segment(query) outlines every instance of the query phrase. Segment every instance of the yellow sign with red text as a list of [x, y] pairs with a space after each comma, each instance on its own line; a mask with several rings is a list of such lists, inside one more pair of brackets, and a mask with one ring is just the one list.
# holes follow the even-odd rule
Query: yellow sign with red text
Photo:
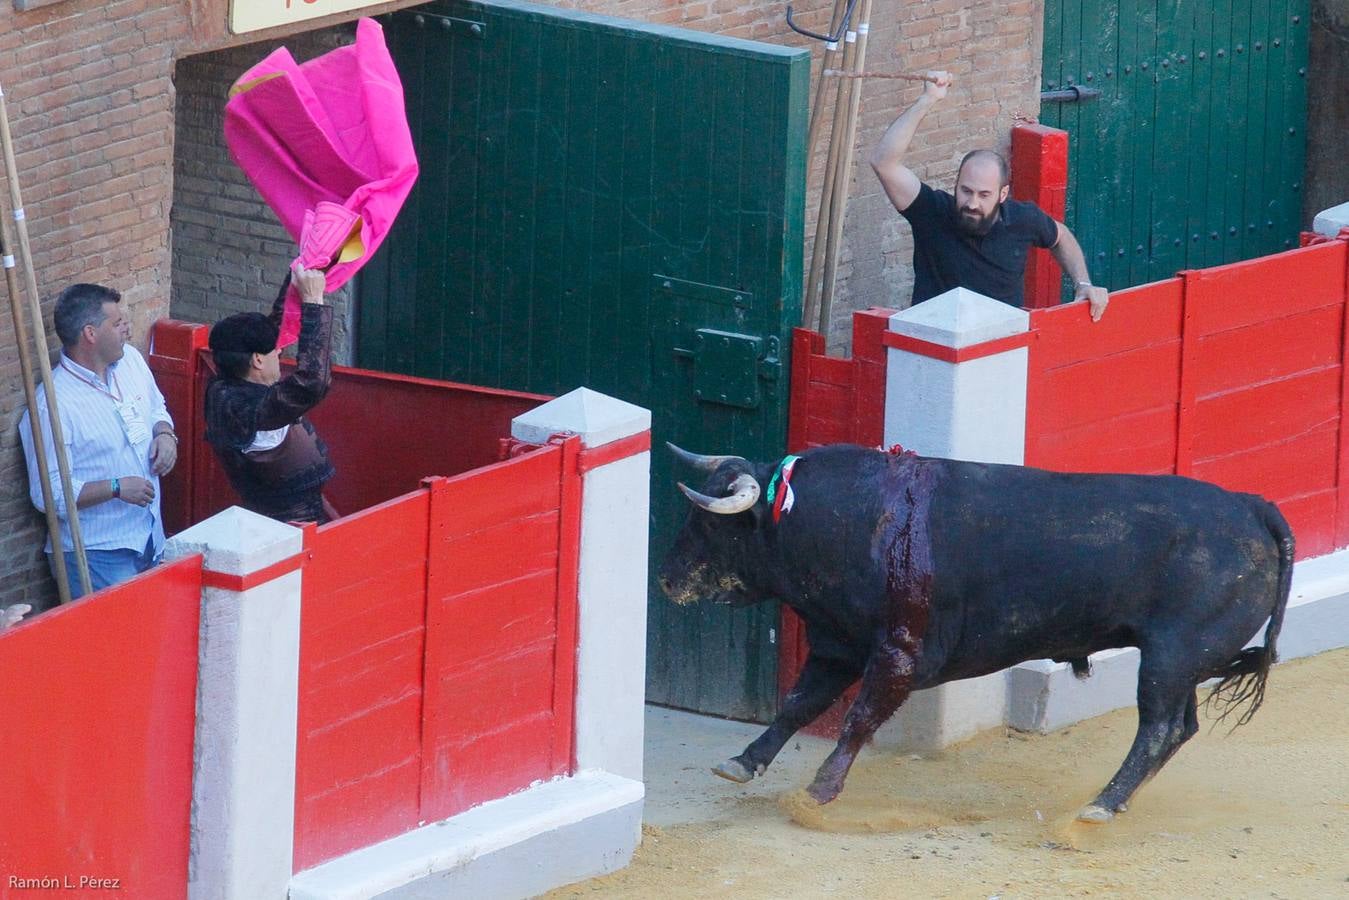
[[240, 34], [286, 25], [381, 4], [385, 0], [231, 0], [229, 26], [231, 33]]

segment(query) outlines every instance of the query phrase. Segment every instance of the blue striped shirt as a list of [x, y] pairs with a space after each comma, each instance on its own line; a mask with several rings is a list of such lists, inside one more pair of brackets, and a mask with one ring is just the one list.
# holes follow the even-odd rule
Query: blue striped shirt
[[[107, 381], [101, 384], [95, 374], [63, 354], [52, 374], [74, 495], [78, 497], [85, 483], [135, 476], [146, 478], [154, 485], [155, 499], [145, 508], [115, 498], [79, 509], [79, 521], [86, 550], [144, 549], [152, 536], [157, 557], [164, 543], [159, 478], [151, 473], [149, 454], [155, 423], [172, 423], [166, 404], [141, 353], [127, 343], [122, 359], [108, 367]], [[63, 549], [74, 550], [68, 523], [67, 501], [63, 492], [52, 439], [45, 391], [38, 387], [37, 401], [53, 495], [61, 523]], [[45, 512], [38, 465], [33, 447], [30, 418], [26, 409], [20, 421], [20, 434], [26, 458], [32, 504]], [[144, 422], [144, 433], [130, 436], [118, 407], [118, 396], [123, 404], [131, 404]], [[46, 552], [53, 550], [48, 538]]]

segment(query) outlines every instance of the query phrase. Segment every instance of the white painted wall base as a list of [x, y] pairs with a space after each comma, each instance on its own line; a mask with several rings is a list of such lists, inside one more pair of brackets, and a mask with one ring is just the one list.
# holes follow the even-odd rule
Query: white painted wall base
[[896, 715], [878, 730], [874, 738], [876, 745], [900, 751], [924, 752], [939, 749], [972, 736], [980, 731], [1005, 724], [1008, 699], [1008, 680], [1006, 671], [986, 676], [948, 683], [932, 689], [915, 692], [904, 704]]
[[639, 842], [644, 796], [643, 783], [601, 771], [589, 771], [536, 785], [520, 793], [483, 804], [461, 814], [349, 854], [295, 875], [290, 884], [289, 900], [419, 900], [423, 898], [470, 897], [480, 900], [506, 900], [531, 897], [562, 885], [613, 872], [627, 865]]
[[[1093, 672], [1088, 679], [1080, 681], [1074, 677], [1068, 664], [1039, 660], [1025, 663], [1009, 670], [1007, 724], [1021, 730], [1046, 733], [1136, 702], [1138, 655], [1137, 649], [1103, 651], [1091, 657]], [[1279, 660], [1286, 661], [1349, 646], [1349, 549], [1295, 564], [1291, 595], [1277, 646]], [[1264, 628], [1249, 643], [1263, 645]]]

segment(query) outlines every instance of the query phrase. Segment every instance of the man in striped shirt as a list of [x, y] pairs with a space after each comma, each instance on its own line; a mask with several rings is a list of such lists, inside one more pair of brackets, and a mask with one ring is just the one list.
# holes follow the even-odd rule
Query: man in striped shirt
[[[165, 539], [160, 509], [160, 477], [172, 469], [177, 459], [177, 438], [164, 400], [141, 353], [129, 343], [129, 321], [120, 307], [120, 293], [96, 284], [75, 284], [65, 289], [57, 299], [53, 324], [62, 344], [61, 358], [52, 375], [73, 491], [94, 591], [116, 584], [150, 568], [160, 557]], [[60, 481], [45, 392], [36, 395], [52, 491], [61, 525], [61, 536], [73, 598], [81, 595], [69, 526], [69, 505]], [[39, 510], [45, 509], [38, 465], [33, 445], [30, 418], [26, 410], [19, 425], [28, 469], [31, 500]], [[49, 538], [45, 549], [50, 563], [54, 549]]]

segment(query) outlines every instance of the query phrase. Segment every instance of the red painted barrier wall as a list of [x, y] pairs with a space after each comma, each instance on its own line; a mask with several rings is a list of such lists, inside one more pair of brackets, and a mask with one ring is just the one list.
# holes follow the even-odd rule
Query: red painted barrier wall
[[[1013, 127], [1011, 138], [1011, 197], [1034, 202], [1055, 219], [1061, 221], [1065, 218], [1068, 165], [1068, 132], [1038, 124], [1024, 124]], [[1032, 249], [1027, 265], [1024, 286], [1025, 307], [1031, 309], [1057, 306], [1061, 301], [1061, 271], [1048, 250]]]
[[413, 493], [305, 532], [310, 556], [303, 579], [295, 853], [296, 871], [550, 778], [571, 771], [575, 680], [577, 557], [579, 550], [580, 480], [577, 438], [450, 478], [433, 478]]
[[422, 771], [422, 819], [446, 818], [480, 803], [524, 789], [535, 780], [567, 773], [572, 768], [577, 598], [576, 560], [579, 551], [580, 479], [575, 466], [580, 439], [572, 439], [459, 478], [434, 480], [431, 484], [431, 522], [427, 600], [427, 642]]
[[880, 445], [883, 436], [886, 366], [886, 351], [880, 340], [895, 310], [873, 308], [853, 313], [852, 358], [827, 356], [822, 335], [802, 328], [794, 328], [788, 442], [788, 452], [794, 452], [831, 443], [855, 443], [871, 446]]
[[427, 491], [420, 490], [320, 527], [306, 528], [305, 549], [310, 555], [302, 579], [301, 635], [297, 734], [295, 871], [416, 827], [420, 819], [421, 733], [425, 627], [426, 554], [429, 504]]
[[1091, 322], [1084, 303], [1031, 312], [1025, 464], [1064, 471], [1131, 472], [1157, 474], [1174, 472], [1181, 347], [1183, 284], [1178, 278], [1113, 293], [1108, 312], [1097, 324]]
[[1106, 317], [1093, 326], [1081, 304], [1032, 312], [1026, 464], [1062, 470], [1187, 474], [1233, 489], [1259, 493], [1278, 504], [1294, 528], [1300, 559], [1349, 545], [1349, 444], [1346, 440], [1346, 305], [1349, 301], [1349, 242], [1339, 240], [1215, 268], [1184, 272], [1179, 278], [1114, 293]]
[[[185, 897], [187, 885], [201, 572], [201, 557], [190, 557], [162, 567], [82, 601], [53, 610], [0, 634], [0, 745], [3, 749], [5, 829], [0, 829], [0, 899], [51, 896]], [[57, 878], [54, 889], [27, 889], [10, 878]], [[95, 890], [80, 877], [118, 879], [117, 890]]]

